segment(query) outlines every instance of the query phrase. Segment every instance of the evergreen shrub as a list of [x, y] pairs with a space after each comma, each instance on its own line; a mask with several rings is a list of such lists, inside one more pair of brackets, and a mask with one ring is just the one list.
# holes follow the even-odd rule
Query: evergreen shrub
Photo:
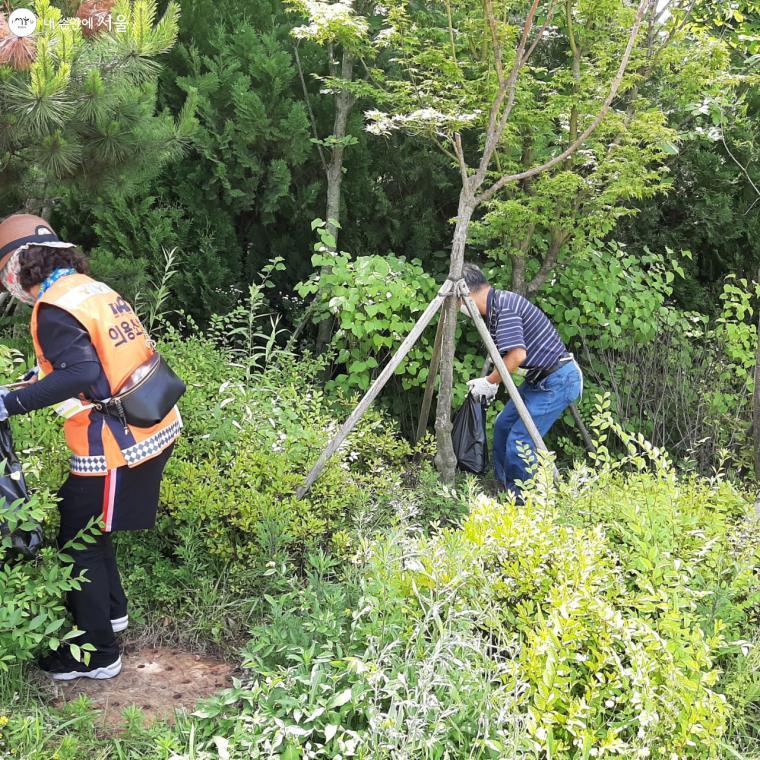
[[[398, 433], [397, 427], [380, 410], [370, 410], [302, 501], [295, 493], [326, 443], [352, 409], [354, 398], [326, 397], [317, 382], [321, 364], [307, 356], [296, 357], [284, 349], [275, 349], [266, 368], [252, 371], [247, 359], [203, 333], [182, 334], [169, 328], [159, 349], [188, 386], [181, 403], [184, 431], [166, 468], [156, 531], [119, 537], [128, 586], [141, 607], [178, 619], [193, 614], [200, 584], [212, 589], [224, 585], [234, 606], [272, 587], [271, 568], [274, 562], [299, 567], [307, 551], [323, 546], [343, 555], [350, 550], [353, 533], [374, 531], [395, 521], [395, 498], [408, 488], [407, 477], [415, 478], [418, 470], [414, 450]], [[228, 642], [240, 632], [241, 618], [227, 611], [207, 634]], [[435, 504], [431, 509], [440, 518], [444, 507]]]

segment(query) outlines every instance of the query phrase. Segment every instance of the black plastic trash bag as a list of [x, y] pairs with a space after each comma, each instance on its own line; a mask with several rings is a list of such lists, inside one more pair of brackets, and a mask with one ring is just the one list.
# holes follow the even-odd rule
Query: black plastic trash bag
[[474, 474], [484, 474], [488, 468], [488, 451], [486, 429], [486, 403], [476, 401], [472, 394], [468, 393], [464, 403], [455, 414], [452, 425], [452, 436], [453, 446], [459, 469]]
[[40, 525], [36, 523], [31, 524], [27, 521], [13, 529], [3, 517], [3, 513], [7, 514], [8, 507], [14, 503], [23, 504], [27, 502], [29, 497], [21, 466], [15, 454], [10, 426], [7, 420], [0, 422], [0, 509], [0, 536], [5, 539], [10, 533], [12, 552], [27, 558], [34, 558], [42, 544], [42, 530]]

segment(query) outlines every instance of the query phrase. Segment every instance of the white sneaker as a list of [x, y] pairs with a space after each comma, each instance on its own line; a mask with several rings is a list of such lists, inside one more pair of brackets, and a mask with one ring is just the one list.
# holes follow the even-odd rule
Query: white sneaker
[[112, 629], [114, 634], [122, 632], [127, 629], [128, 625], [128, 615], [115, 619], [111, 619], [111, 623]]
[[42, 670], [52, 679], [58, 681], [69, 681], [78, 678], [86, 678], [100, 680], [105, 680], [115, 677], [121, 672], [122, 666], [120, 655], [113, 663], [98, 667], [77, 662], [67, 655], [44, 658], [39, 664]]

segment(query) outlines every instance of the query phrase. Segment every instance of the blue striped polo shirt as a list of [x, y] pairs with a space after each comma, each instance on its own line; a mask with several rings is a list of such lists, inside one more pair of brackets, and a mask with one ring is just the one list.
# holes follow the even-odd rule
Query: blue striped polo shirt
[[499, 353], [503, 355], [515, 348], [525, 348], [527, 356], [522, 366], [527, 370], [526, 380], [535, 383], [541, 371], [553, 367], [567, 351], [556, 329], [543, 311], [519, 294], [509, 291], [501, 291], [492, 288], [488, 294], [486, 321]]

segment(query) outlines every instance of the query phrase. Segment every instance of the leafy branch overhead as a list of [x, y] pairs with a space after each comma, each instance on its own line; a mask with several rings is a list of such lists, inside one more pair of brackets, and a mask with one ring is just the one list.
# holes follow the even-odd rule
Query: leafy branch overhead
[[[562, 162], [580, 147], [599, 125], [619, 93], [631, 86], [634, 73], [644, 64], [641, 56], [625, 79], [645, 16], [654, 9], [654, 0], [641, 0], [636, 11], [619, 2], [594, 4], [592, 23], [589, 4], [568, 2], [560, 14], [556, 0], [545, 3], [535, 0], [530, 4], [513, 2], [447, 5], [448, 16], [442, 8], [433, 23], [423, 27], [412, 9], [403, 2], [392, 4], [387, 13], [387, 37], [399, 51], [396, 59], [406, 77], [398, 79], [387, 78], [383, 84], [385, 99], [393, 95], [395, 108], [391, 112], [367, 111], [368, 130], [381, 135], [399, 129], [425, 134], [439, 140], [456, 160], [480, 202], [488, 199], [508, 183], [530, 178]], [[581, 81], [580, 61], [573, 61], [572, 90], [564, 93], [568, 109], [574, 99], [597, 107], [587, 113], [581, 130], [575, 133], [566, 120], [566, 143], [553, 157], [521, 171], [489, 173], [497, 149], [514, 142], [515, 130], [510, 123], [523, 121], [529, 108], [547, 106], [569, 81], [563, 69], [547, 70], [549, 52], [564, 39], [590, 69]], [[482, 131], [484, 137], [469, 150], [461, 144], [462, 132], [467, 129]], [[589, 39], [589, 48], [580, 52], [575, 37], [577, 24]], [[602, 29], [606, 48], [600, 47]]]
[[400, 131], [430, 138], [448, 157], [462, 180], [460, 210], [485, 206], [485, 215], [467, 226], [467, 238], [484, 246], [489, 256], [511, 265], [513, 289], [533, 296], [563, 259], [584, 249], [591, 238], [609, 233], [619, 218], [634, 213], [637, 202], [662, 192], [669, 186], [667, 159], [678, 152], [678, 139], [662, 94], [676, 92], [686, 101], [725, 91], [729, 46], [711, 37], [693, 21], [693, 1], [639, 2], [637, 9], [624, 2], [587, 2], [583, 0], [520, 2], [507, 1], [479, 3], [469, 2], [446, 3], [423, 12], [402, 1], [388, 4], [383, 37], [393, 49], [395, 67], [375, 87], [377, 108], [366, 111], [367, 131], [383, 136]]

